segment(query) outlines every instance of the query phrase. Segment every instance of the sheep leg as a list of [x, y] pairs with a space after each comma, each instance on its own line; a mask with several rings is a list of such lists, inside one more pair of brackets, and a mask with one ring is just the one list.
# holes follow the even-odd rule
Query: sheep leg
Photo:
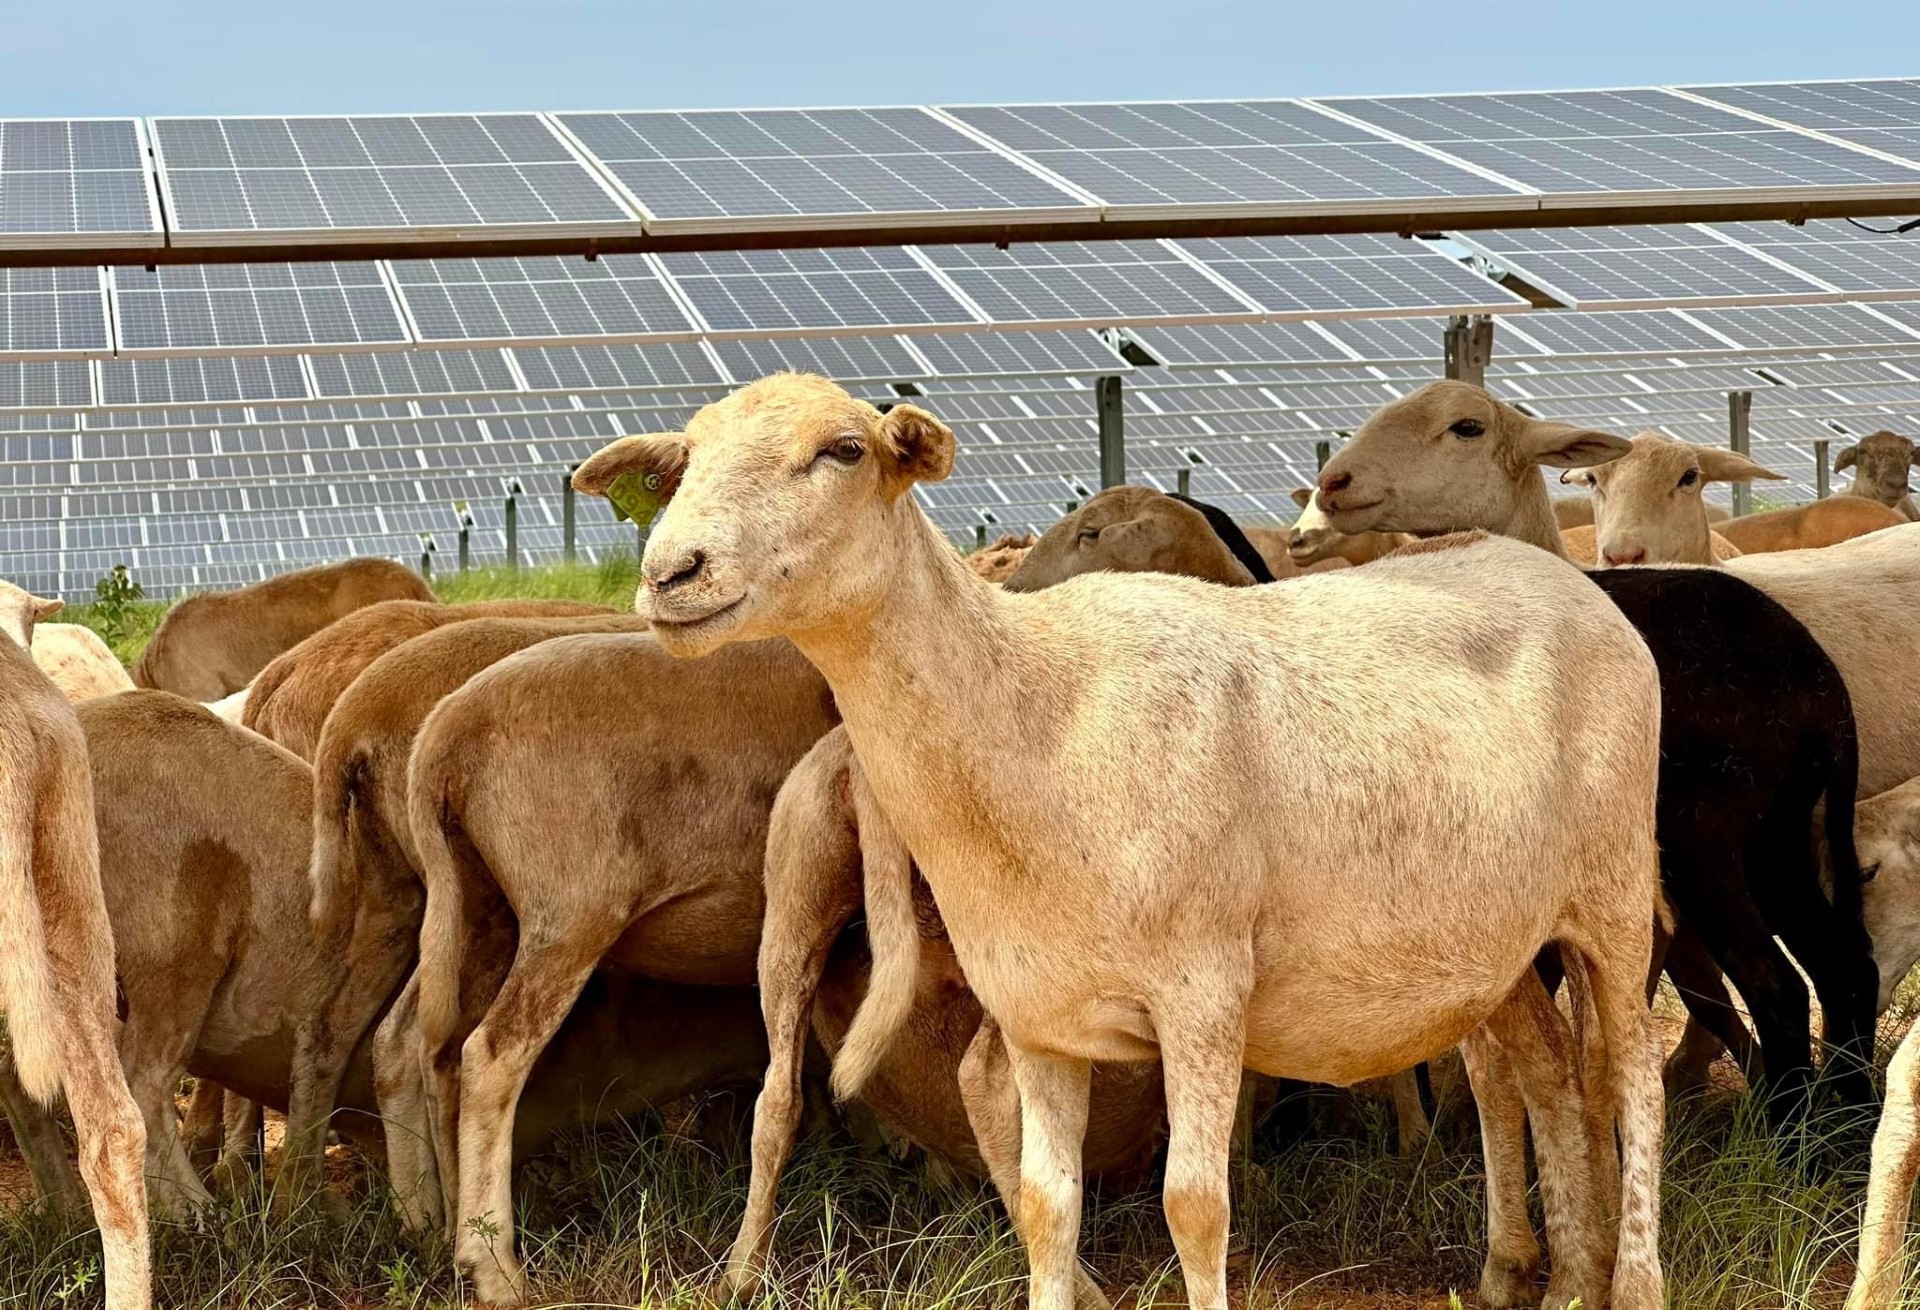
[[259, 1103], [228, 1090], [224, 1095], [222, 1105], [223, 1144], [214, 1171], [215, 1188], [224, 1195], [239, 1196], [246, 1192], [263, 1158], [263, 1115]]
[[31, 1098], [20, 1084], [9, 1047], [0, 1042], [0, 1104], [12, 1128], [14, 1136], [42, 1198], [54, 1214], [78, 1219], [87, 1213], [86, 1199], [56, 1118], [50, 1110]]
[[1487, 1027], [1469, 1034], [1460, 1047], [1479, 1115], [1485, 1170], [1489, 1247], [1479, 1284], [1479, 1300], [1490, 1310], [1504, 1310], [1533, 1303], [1542, 1251], [1527, 1208], [1526, 1139], [1526, 1107], [1509, 1055]]
[[454, 1232], [456, 1264], [472, 1278], [479, 1300], [499, 1306], [518, 1306], [525, 1298], [525, 1277], [515, 1254], [511, 1181], [513, 1112], [534, 1062], [563, 1022], [597, 964], [625, 924], [622, 918], [610, 932], [591, 935], [556, 927], [544, 940], [523, 929], [518, 953], [491, 1008], [462, 1046], [459, 1074], [458, 1223]]
[[1688, 1023], [1680, 1044], [1666, 1062], [1664, 1080], [1669, 1089], [1676, 1092], [1702, 1087], [1707, 1083], [1707, 1069], [1723, 1050], [1731, 1054], [1751, 1086], [1758, 1086], [1762, 1076], [1762, 1064], [1755, 1045], [1726, 988], [1724, 977], [1684, 918], [1678, 921], [1664, 967], [1689, 1013]]
[[1643, 921], [1618, 924], [1581, 945], [1595, 1012], [1607, 1050], [1620, 1139], [1619, 1223], [1611, 1292], [1613, 1310], [1659, 1310], [1665, 1304], [1664, 1281], [1658, 1253], [1659, 1206], [1665, 1103], [1656, 1044], [1642, 990], [1648, 929]]
[[176, 1217], [210, 1202], [212, 1197], [189, 1161], [181, 1138], [175, 1096], [212, 995], [212, 979], [198, 979], [163, 999], [153, 996], [132, 1005], [119, 1037], [119, 1053], [128, 1089], [144, 1121], [149, 1203], [155, 1215]]
[[1020, 1103], [1022, 1132], [1018, 1230], [1026, 1246], [1030, 1265], [1030, 1310], [1073, 1310], [1083, 1187], [1082, 1153], [1090, 1098], [1091, 1062], [1028, 1050], [1008, 1042], [1008, 1054]]
[[181, 1133], [187, 1154], [197, 1173], [205, 1176], [217, 1161], [222, 1141], [222, 1111], [225, 1088], [207, 1078], [196, 1078], [189, 1104], [181, 1126]]
[[1418, 1155], [1432, 1137], [1432, 1124], [1421, 1098], [1416, 1070], [1408, 1069], [1392, 1076], [1388, 1079], [1396, 1115], [1397, 1151], [1403, 1158]]
[[375, 1033], [372, 1052], [376, 1098], [383, 1126], [388, 1177], [404, 1227], [418, 1233], [444, 1221], [447, 1210], [433, 1148], [425, 1076], [417, 1030], [418, 974], [409, 979]]
[[1920, 1026], [1914, 1027], [1904, 1036], [1888, 1068], [1885, 1106], [1873, 1141], [1871, 1169], [1855, 1279], [1844, 1310], [1895, 1310], [1905, 1266], [1904, 1245], [1908, 1215], [1916, 1177], [1920, 1175], [1920, 1114], [1916, 1114], [1916, 1096], [1920, 1091]]
[[[779, 1183], [797, 1135], [804, 1102], [802, 1083], [808, 1025], [817, 989], [831, 947], [855, 906], [843, 897], [815, 898], [805, 892], [833, 890], [818, 884], [800, 883], [784, 887], [787, 895], [769, 895], [758, 961], [758, 974], [770, 1059], [753, 1114], [750, 1185], [745, 1214], [728, 1259], [722, 1287], [725, 1293], [745, 1299], [756, 1294], [761, 1286], [771, 1245]], [[858, 869], [850, 871], [857, 892]]]
[[[963, 1105], [982, 1160], [1023, 1245], [1026, 1240], [1021, 1225], [1020, 1181], [1022, 1124], [1019, 1094], [1013, 1079], [1008, 1050], [993, 1019], [984, 1016], [961, 1061], [957, 1076]], [[1075, 1304], [1078, 1310], [1109, 1310], [1110, 1304], [1085, 1267], [1075, 1258]]]
[[152, 1305], [147, 1202], [143, 1172], [145, 1133], [141, 1114], [129, 1090], [113, 1041], [115, 1021], [110, 974], [101, 988], [87, 988], [71, 977], [58, 979], [64, 997], [99, 996], [98, 1005], [70, 1005], [63, 1027], [67, 1059], [63, 1080], [77, 1135], [79, 1166], [101, 1234], [107, 1310], [147, 1310]]
[[1487, 1021], [1487, 1028], [1507, 1054], [1535, 1134], [1536, 1154], [1553, 1262], [1543, 1306], [1548, 1310], [1562, 1310], [1576, 1299], [1589, 1306], [1605, 1305], [1611, 1252], [1605, 1240], [1606, 1223], [1592, 1173], [1587, 1114], [1574, 1036], [1535, 972], [1529, 969]]
[[1159, 1040], [1168, 1113], [1169, 1133], [1163, 1204], [1184, 1276], [1190, 1305], [1196, 1310], [1227, 1310], [1226, 1265], [1230, 1220], [1230, 1155], [1246, 1042], [1246, 1000], [1250, 980], [1236, 980], [1224, 988], [1209, 989], [1203, 998], [1185, 994], [1154, 1008], [1153, 1021]]

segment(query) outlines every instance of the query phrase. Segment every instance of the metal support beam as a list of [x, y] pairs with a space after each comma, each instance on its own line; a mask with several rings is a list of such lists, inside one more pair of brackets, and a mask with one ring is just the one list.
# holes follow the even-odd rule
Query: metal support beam
[[[1729, 446], [1733, 451], [1743, 456], [1750, 456], [1750, 418], [1752, 398], [1751, 391], [1740, 390], [1728, 392]], [[1732, 514], [1742, 516], [1751, 512], [1751, 487], [1746, 481], [1732, 482]]]
[[576, 463], [570, 467], [568, 473], [561, 476], [563, 519], [563, 556], [566, 563], [573, 564], [576, 558], [576, 522], [575, 493], [572, 482], [572, 472], [579, 467]]
[[431, 537], [423, 534], [421, 538], [421, 550], [419, 572], [423, 579], [431, 582], [432, 575], [431, 556], [436, 548]]
[[1830, 442], [1825, 439], [1816, 439], [1813, 444], [1816, 463], [1816, 493], [1818, 499], [1826, 499], [1830, 493]]
[[463, 513], [460, 517], [460, 524], [458, 536], [458, 568], [461, 573], [467, 572], [470, 567], [471, 557], [470, 552], [473, 521], [470, 515]]
[[1177, 495], [1186, 496], [1190, 494], [1191, 468], [1182, 468], [1177, 471]]
[[507, 564], [510, 569], [518, 570], [520, 561], [519, 556], [517, 522], [517, 489], [507, 495], [504, 507], [504, 518]]
[[1494, 329], [1491, 317], [1482, 315], [1477, 317], [1455, 316], [1449, 320], [1443, 336], [1445, 377], [1484, 386], [1486, 368], [1491, 362]]
[[1332, 443], [1329, 439], [1315, 442], [1316, 470], [1322, 470], [1332, 457]]
[[1127, 479], [1124, 445], [1124, 414], [1122, 380], [1118, 375], [1095, 378], [1095, 396], [1099, 438], [1101, 487], [1105, 488], [1124, 484]]

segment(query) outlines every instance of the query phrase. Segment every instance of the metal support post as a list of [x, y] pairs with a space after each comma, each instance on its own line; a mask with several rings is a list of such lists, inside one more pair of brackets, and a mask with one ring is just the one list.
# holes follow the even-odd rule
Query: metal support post
[[[1750, 456], [1750, 419], [1752, 396], [1750, 391], [1741, 390], [1728, 392], [1729, 446], [1733, 451], [1743, 456]], [[1746, 481], [1732, 482], [1732, 512], [1734, 516], [1742, 516], [1751, 512], [1751, 487]]]
[[470, 569], [470, 540], [473, 521], [470, 515], [463, 513], [460, 517], [460, 524], [458, 536], [458, 569], [462, 574]]
[[1491, 361], [1494, 332], [1492, 318], [1483, 315], [1478, 317], [1455, 316], [1449, 320], [1444, 336], [1444, 377], [1484, 386], [1486, 369]]
[[1101, 484], [1103, 488], [1124, 484], [1127, 479], [1124, 446], [1124, 421], [1122, 379], [1118, 376], [1106, 376], [1095, 379], [1095, 392], [1100, 452]]
[[572, 482], [572, 472], [579, 467], [575, 463], [561, 479], [563, 515], [563, 558], [570, 565], [576, 560], [575, 493]]
[[1191, 468], [1182, 468], [1177, 471], [1177, 493], [1182, 496], [1190, 495]]
[[504, 520], [507, 564], [510, 569], [517, 571], [520, 565], [517, 523], [517, 498], [518, 490], [517, 485], [506, 497], [504, 508]]
[[1322, 471], [1332, 456], [1332, 442], [1328, 440], [1322, 440], [1315, 443], [1316, 469]]
[[1813, 444], [1816, 463], [1816, 493], [1818, 499], [1826, 499], [1830, 493], [1830, 442], [1826, 439], [1816, 439]]

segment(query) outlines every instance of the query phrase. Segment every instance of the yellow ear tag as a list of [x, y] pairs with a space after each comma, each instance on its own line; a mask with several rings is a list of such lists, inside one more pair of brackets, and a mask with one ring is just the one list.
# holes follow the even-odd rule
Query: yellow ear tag
[[633, 520], [642, 528], [648, 527], [661, 509], [661, 475], [654, 472], [643, 473], [629, 472], [617, 476], [607, 488], [606, 494], [614, 509], [616, 520]]

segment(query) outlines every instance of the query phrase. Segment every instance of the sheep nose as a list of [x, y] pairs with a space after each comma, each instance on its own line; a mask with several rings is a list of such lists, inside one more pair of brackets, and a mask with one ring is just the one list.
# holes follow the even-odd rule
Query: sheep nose
[[1350, 486], [1352, 481], [1352, 474], [1345, 472], [1323, 474], [1319, 482], [1318, 486], [1319, 494], [1323, 497], [1334, 495]]
[[707, 559], [703, 550], [693, 549], [646, 571], [644, 578], [645, 585], [650, 592], [659, 593], [671, 590], [697, 580], [703, 572]]
[[1624, 547], [1620, 548], [1609, 548], [1603, 552], [1606, 562], [1612, 566], [1628, 566], [1642, 563], [1646, 558], [1646, 550], [1642, 547]]

